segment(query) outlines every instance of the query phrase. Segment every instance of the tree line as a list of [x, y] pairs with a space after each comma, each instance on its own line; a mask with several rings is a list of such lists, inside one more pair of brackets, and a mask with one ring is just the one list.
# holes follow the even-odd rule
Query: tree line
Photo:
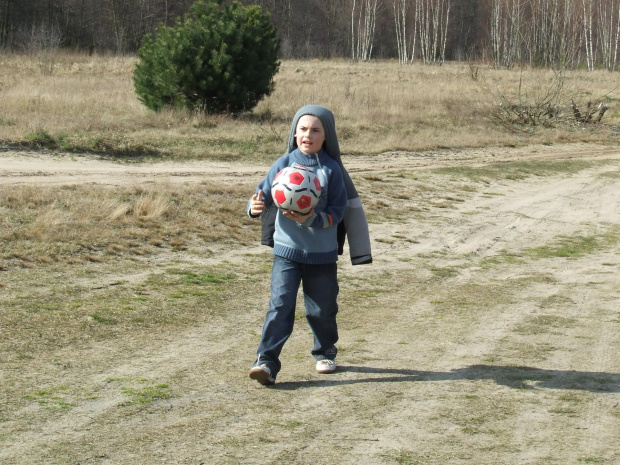
[[[363, 61], [379, 58], [396, 58], [403, 64], [419, 61], [429, 64], [440, 64], [447, 60], [480, 60], [508, 68], [521, 64], [544, 67], [559, 67], [618, 70], [620, 39], [620, 0], [261, 0], [257, 1], [241, 0], [244, 5], [257, 4], [269, 13], [279, 33], [281, 58], [328, 58], [337, 57]], [[193, 0], [0, 0], [0, 49], [33, 51], [48, 48], [67, 48], [94, 53], [110, 52], [120, 54], [133, 54], [139, 49], [144, 35], [155, 31], [160, 24], [169, 26], [188, 12]]]

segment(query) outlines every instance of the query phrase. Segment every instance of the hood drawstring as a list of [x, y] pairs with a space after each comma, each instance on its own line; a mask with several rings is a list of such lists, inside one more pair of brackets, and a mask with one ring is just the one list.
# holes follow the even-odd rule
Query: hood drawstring
[[327, 184], [327, 177], [323, 168], [320, 162], [319, 157], [319, 152], [316, 152], [315, 155], [319, 168], [322, 174], [326, 184]]
[[323, 168], [320, 162], [318, 152], [317, 152], [314, 154], [316, 159], [319, 166], [319, 168], [323, 173], [324, 176], [325, 174], [323, 170]]

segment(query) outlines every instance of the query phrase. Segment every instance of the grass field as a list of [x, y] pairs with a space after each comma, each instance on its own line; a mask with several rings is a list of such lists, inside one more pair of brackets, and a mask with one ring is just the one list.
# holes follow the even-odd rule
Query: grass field
[[[440, 67], [419, 65], [401, 66], [394, 62], [353, 63], [348, 61], [284, 61], [276, 78], [275, 92], [252, 112], [235, 118], [227, 116], [207, 116], [177, 111], [150, 112], [136, 99], [131, 78], [135, 58], [93, 57], [61, 53], [46, 60], [43, 73], [40, 59], [21, 55], [0, 55], [0, 142], [9, 147], [36, 148], [41, 147], [78, 153], [87, 152], [130, 158], [182, 159], [269, 160], [282, 152], [292, 115], [304, 104], [314, 103], [326, 106], [335, 112], [343, 153], [365, 154], [399, 150], [408, 151], [446, 147], [454, 148], [580, 141], [610, 142], [617, 139], [620, 122], [620, 92], [616, 73], [575, 71], [560, 74], [547, 70], [494, 70], [483, 65], [449, 64]], [[545, 109], [549, 104], [561, 112], [548, 127], [525, 125], [504, 127], [513, 115], [503, 114], [501, 108], [514, 107], [530, 112]], [[572, 100], [583, 111], [589, 102], [606, 104], [609, 108], [603, 119], [603, 125], [575, 125], [570, 106]]]

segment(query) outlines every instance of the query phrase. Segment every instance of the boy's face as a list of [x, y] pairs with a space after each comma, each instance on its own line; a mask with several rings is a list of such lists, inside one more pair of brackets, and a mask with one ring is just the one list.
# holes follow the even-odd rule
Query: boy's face
[[321, 120], [313, 115], [304, 115], [298, 120], [295, 135], [297, 145], [303, 154], [312, 155], [320, 150], [325, 140], [325, 132]]

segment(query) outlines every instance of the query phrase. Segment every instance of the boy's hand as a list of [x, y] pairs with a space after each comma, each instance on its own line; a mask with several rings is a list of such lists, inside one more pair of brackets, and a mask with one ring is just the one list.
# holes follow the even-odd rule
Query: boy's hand
[[259, 192], [254, 194], [251, 199], [250, 204], [250, 214], [253, 216], [258, 216], [264, 212], [265, 208], [265, 204], [263, 200], [263, 193], [262, 188]]
[[283, 215], [286, 217], [291, 219], [301, 224], [305, 222], [308, 218], [314, 214], [314, 209], [311, 210], [311, 211], [304, 215], [301, 214], [296, 212], [290, 211], [283, 211]]

